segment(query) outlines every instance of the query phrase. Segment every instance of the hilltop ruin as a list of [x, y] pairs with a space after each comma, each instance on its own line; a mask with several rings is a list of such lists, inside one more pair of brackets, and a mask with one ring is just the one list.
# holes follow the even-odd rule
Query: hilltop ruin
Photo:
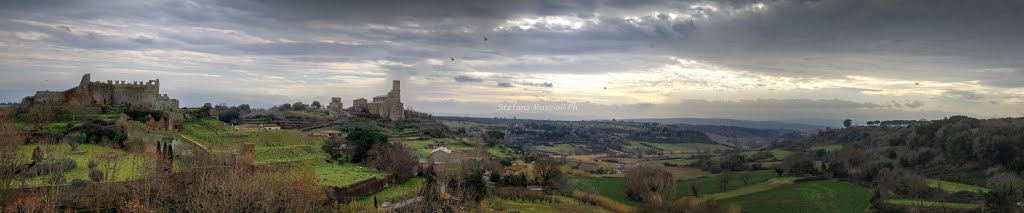
[[160, 94], [160, 79], [150, 80], [146, 82], [136, 81], [132, 82], [109, 80], [105, 82], [91, 81], [91, 74], [85, 74], [78, 86], [64, 91], [37, 91], [34, 96], [26, 97], [22, 102], [22, 107], [30, 107], [34, 105], [50, 103], [79, 105], [97, 112], [101, 106], [108, 106], [133, 110], [146, 110], [169, 111], [171, 116], [156, 122], [159, 127], [172, 130], [181, 128], [181, 117], [178, 100], [169, 98], [167, 94]]

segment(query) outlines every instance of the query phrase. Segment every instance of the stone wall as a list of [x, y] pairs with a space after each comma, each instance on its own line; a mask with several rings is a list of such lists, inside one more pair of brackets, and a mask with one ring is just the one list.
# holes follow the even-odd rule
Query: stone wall
[[405, 118], [404, 105], [401, 101], [400, 88], [400, 81], [394, 79], [392, 90], [387, 95], [377, 96], [373, 98], [373, 102], [368, 103], [367, 110], [369, 113], [378, 115], [383, 118], [387, 118], [391, 120], [400, 120]]
[[354, 100], [353, 101], [352, 111], [357, 112], [367, 112], [368, 110], [368, 104], [367, 100], [363, 98], [359, 98]]
[[344, 109], [343, 104], [340, 97], [332, 97], [331, 101], [327, 107], [328, 112], [329, 110], [329, 115], [332, 117], [340, 117], [344, 115]]
[[105, 82], [92, 82], [90, 74], [84, 74], [78, 86], [63, 92], [43, 91], [37, 92], [35, 96], [25, 99], [28, 106], [39, 103], [76, 103], [86, 107], [96, 107], [107, 105], [123, 106], [130, 109], [147, 110], [161, 110], [168, 111], [169, 117], [158, 121], [150, 125], [166, 128], [180, 129], [181, 119], [179, 100], [169, 98], [166, 94], [161, 95], [159, 90], [160, 84], [159, 80], [139, 81], [119, 81], [109, 80]]

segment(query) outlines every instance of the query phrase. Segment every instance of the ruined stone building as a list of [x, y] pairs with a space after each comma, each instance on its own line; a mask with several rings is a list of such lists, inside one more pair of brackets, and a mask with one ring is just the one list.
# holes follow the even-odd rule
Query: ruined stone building
[[340, 97], [332, 97], [331, 101], [327, 107], [328, 112], [330, 117], [341, 117], [345, 115], [343, 104]]
[[404, 105], [401, 101], [400, 88], [400, 80], [394, 80], [392, 90], [387, 94], [373, 97], [373, 101], [368, 103], [366, 101], [368, 100], [362, 98], [354, 100], [352, 110], [359, 112], [366, 112], [378, 115], [383, 118], [387, 118], [391, 120], [400, 120], [405, 118]]
[[58, 91], [39, 91], [33, 96], [25, 98], [22, 103], [27, 107], [37, 104], [51, 103], [68, 104], [76, 104], [88, 108], [95, 109], [105, 105], [121, 107], [138, 110], [159, 110], [171, 112], [164, 126], [169, 129], [179, 129], [181, 123], [179, 110], [179, 100], [168, 98], [167, 94], [159, 94], [160, 79], [145, 82], [137, 81], [129, 82], [108, 80], [104, 82], [96, 81], [92, 83], [90, 74], [85, 74], [78, 86], [62, 92]]
[[351, 108], [352, 111], [359, 112], [366, 112], [367, 110], [367, 104], [368, 104], [367, 100], [363, 98], [361, 98], [353, 100], [353, 105]]

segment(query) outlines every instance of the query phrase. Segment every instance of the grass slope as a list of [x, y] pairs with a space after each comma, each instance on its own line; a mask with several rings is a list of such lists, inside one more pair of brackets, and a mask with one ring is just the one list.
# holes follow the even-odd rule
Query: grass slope
[[[722, 192], [719, 188], [718, 183], [719, 182], [718, 178], [719, 174], [718, 175], [702, 177], [697, 179], [685, 180], [677, 182], [676, 189], [677, 193], [684, 196], [692, 196], [694, 195], [691, 189], [691, 184], [697, 184], [698, 192], [703, 195]], [[772, 170], [760, 170], [759, 171], [747, 172], [736, 172], [732, 173], [729, 183], [725, 191], [728, 191], [738, 189], [742, 187], [756, 184], [763, 182], [775, 177], [776, 175]], [[742, 173], [749, 173], [751, 177], [748, 183], [744, 184], [741, 177]]]
[[492, 209], [502, 210], [510, 212], [527, 212], [550, 213], [573, 212], [590, 212], [601, 213], [610, 212], [599, 207], [585, 204], [571, 198], [560, 196], [555, 196], [559, 202], [555, 203], [541, 203], [517, 201], [498, 198], [491, 198], [486, 201]]
[[[587, 191], [586, 188], [591, 187], [600, 195], [625, 204], [636, 205], [637, 203], [630, 200], [626, 195], [623, 178], [603, 177], [583, 177], [571, 176], [570, 180], [575, 181], [580, 191]], [[697, 184], [699, 193], [704, 194], [708, 194], [721, 192], [718, 187], [718, 181], [717, 176], [708, 176], [695, 179], [685, 180], [677, 182], [676, 187], [676, 192], [682, 196], [692, 196], [693, 194], [690, 188], [690, 184]], [[733, 173], [726, 191], [739, 189], [745, 186], [752, 185], [771, 179], [775, 176], [774, 171], [764, 170], [759, 171], [747, 172], [738, 172]], [[741, 173], [751, 173], [751, 178], [748, 184], [744, 184], [740, 177]]]
[[833, 180], [826, 180], [787, 185], [769, 190], [725, 199], [722, 201], [740, 205], [745, 212], [840, 212], [860, 213], [865, 211], [868, 207], [871, 194], [869, 189], [852, 184]]
[[421, 177], [415, 177], [400, 184], [389, 187], [375, 194], [358, 200], [359, 203], [372, 205], [375, 196], [379, 205], [384, 203], [382, 202], [397, 202], [406, 199], [416, 197], [418, 192], [421, 190], [426, 181], [427, 180]]
[[820, 145], [811, 147], [810, 150], [813, 151], [822, 150], [830, 152], [838, 150], [842, 148], [843, 146], [839, 144], [832, 144], [830, 145]]
[[624, 204], [632, 205], [636, 205], [637, 203], [629, 199], [626, 194], [624, 186], [624, 178], [600, 177], [583, 177], [571, 176], [569, 180], [576, 181], [577, 187], [581, 187], [578, 190], [586, 192], [587, 188], [591, 188], [601, 195], [608, 198]]
[[920, 200], [900, 199], [891, 199], [886, 201], [886, 203], [891, 204], [899, 205], [916, 206], [920, 206], [934, 208], [942, 208], [965, 209], [973, 209], [981, 207], [977, 204], [965, 203], [952, 203], [944, 202], [924, 201]]
[[935, 179], [928, 179], [927, 182], [928, 186], [934, 188], [938, 188], [950, 193], [965, 191], [972, 192], [986, 192], [991, 191], [986, 188], [969, 185], [961, 183], [946, 181]]
[[349, 163], [341, 164], [317, 162], [309, 164], [312, 167], [320, 185], [340, 187], [349, 185], [361, 181], [377, 177], [382, 178], [387, 176], [387, 174], [371, 168]]
[[324, 159], [328, 156], [320, 151], [319, 147], [323, 142], [323, 138], [313, 138], [302, 132], [293, 130], [261, 130], [245, 131], [237, 130], [225, 123], [211, 119], [192, 119], [184, 122], [184, 126], [181, 133], [184, 138], [194, 141], [202, 147], [207, 149], [216, 154], [230, 154], [238, 152], [242, 144], [249, 143], [256, 145], [256, 161], [260, 164]]
[[749, 186], [743, 187], [733, 190], [712, 194], [703, 197], [701, 198], [714, 199], [724, 199], [759, 192], [768, 190], [786, 185], [792, 184], [796, 177], [783, 177], [779, 178], [775, 178], [756, 184]]
[[[66, 144], [42, 145], [36, 144], [18, 146], [16, 157], [18, 162], [27, 163], [32, 161], [32, 153], [34, 148], [41, 146], [48, 159], [53, 159], [68, 158], [74, 160], [77, 164], [75, 168], [65, 173], [66, 184], [76, 179], [90, 180], [88, 174], [88, 164], [91, 159], [97, 162], [99, 168], [108, 177], [110, 181], [121, 181], [138, 179], [144, 176], [147, 172], [147, 168], [154, 166], [152, 158], [141, 154], [131, 153], [125, 150], [110, 148], [93, 144], [82, 144], [78, 147], [79, 151], [77, 152], [72, 151], [70, 146]], [[30, 187], [53, 185], [48, 182], [50, 175], [45, 175], [32, 178], [26, 180], [26, 185]]]

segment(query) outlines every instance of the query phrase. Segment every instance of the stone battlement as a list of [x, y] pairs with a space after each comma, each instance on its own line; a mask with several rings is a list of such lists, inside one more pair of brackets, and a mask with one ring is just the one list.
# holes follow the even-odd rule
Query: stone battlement
[[[173, 112], [177, 112], [179, 108], [179, 101], [175, 99], [171, 99], [167, 94], [160, 94], [159, 88], [160, 84], [159, 79], [144, 81], [106, 80], [106, 82], [96, 81], [91, 81], [91, 74], [84, 74], [78, 86], [63, 92], [38, 91], [34, 97], [26, 98], [23, 103], [33, 104], [38, 103], [74, 103], [89, 107], [96, 107], [106, 105], [112, 105], [125, 106], [131, 109], [152, 110], [167, 110]], [[165, 126], [171, 127], [180, 125], [169, 124]]]
[[159, 85], [159, 80], [150, 80], [145, 82], [139, 81], [134, 81], [130, 82], [124, 81], [107, 80], [107, 82], [102, 82], [98, 81], [92, 82], [92, 84], [97, 85], [106, 85], [124, 87], [158, 87]]

